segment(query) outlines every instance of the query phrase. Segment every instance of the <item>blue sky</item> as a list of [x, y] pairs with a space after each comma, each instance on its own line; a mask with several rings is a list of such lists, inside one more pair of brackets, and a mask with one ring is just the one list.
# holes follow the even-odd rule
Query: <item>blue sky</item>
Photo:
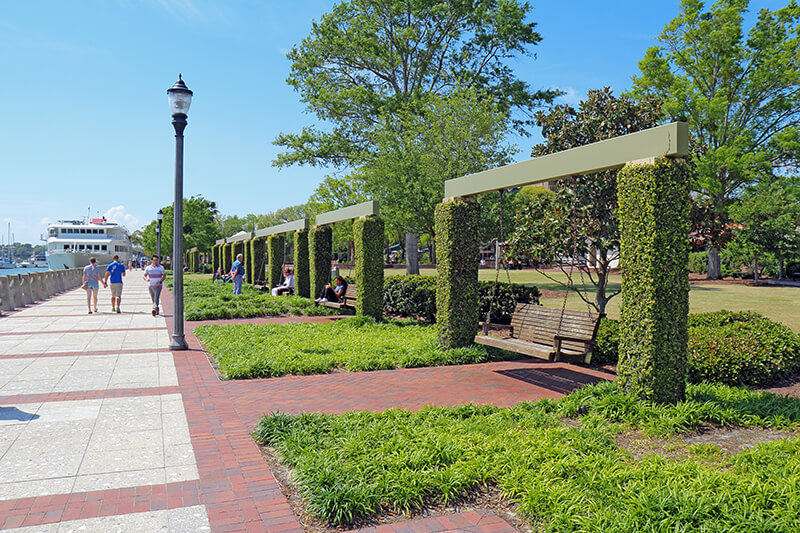
[[[158, 208], [173, 202], [174, 139], [165, 92], [181, 73], [194, 94], [186, 135], [184, 193], [213, 199], [223, 215], [263, 213], [304, 202], [329, 171], [305, 167], [278, 170], [270, 164], [279, 150], [271, 143], [278, 133], [296, 131], [315, 120], [306, 114], [297, 94], [285, 82], [290, 66], [285, 52], [309, 33], [311, 24], [335, 3], [321, 0], [270, 1], [218, 0], [0, 0], [0, 213], [2, 242], [6, 241], [6, 223], [10, 221], [17, 241], [37, 243], [48, 221], [99, 214], [136, 229], [152, 220]], [[536, 58], [522, 58], [516, 66], [520, 76], [535, 87], [557, 87], [567, 92], [563, 100], [574, 104], [590, 89], [610, 85], [618, 91], [628, 88], [642, 56], [666, 23], [677, 14], [678, 0], [598, 2], [594, 0], [533, 2], [533, 17], [544, 40], [535, 48]], [[539, 137], [512, 139], [519, 148], [518, 159], [524, 159]], [[782, 2], [753, 2], [753, 8], [781, 6]]]

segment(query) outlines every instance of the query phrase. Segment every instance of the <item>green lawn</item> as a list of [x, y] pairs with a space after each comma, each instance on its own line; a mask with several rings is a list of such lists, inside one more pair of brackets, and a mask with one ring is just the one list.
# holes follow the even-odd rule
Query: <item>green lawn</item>
[[[304, 323], [281, 325], [204, 325], [193, 331], [216, 361], [226, 379], [274, 377], [290, 374], [300, 375], [326, 373], [339, 369], [357, 371], [444, 365], [479, 363], [502, 356], [499, 351], [489, 350], [482, 346], [444, 351], [439, 349], [435, 328], [412, 321], [387, 320], [379, 324], [361, 317], [351, 317], [327, 323]], [[515, 357], [510, 353], [504, 357]]]
[[[688, 386], [688, 401], [674, 406], [656, 406], [621, 395], [613, 382], [583, 388], [560, 400], [524, 403], [512, 408], [468, 405], [448, 408], [431, 407], [415, 412], [394, 409], [381, 413], [359, 412], [335, 416], [306, 414], [295, 416], [276, 413], [263, 417], [253, 434], [255, 440], [277, 449], [279, 455], [292, 469], [292, 476], [310, 512], [334, 526], [349, 526], [358, 520], [388, 514], [411, 513], [457, 500], [484, 486], [495, 486], [511, 501], [520, 505], [515, 511], [527, 519], [533, 531], [562, 532], [584, 531], [614, 533], [678, 531], [729, 532], [800, 532], [800, 440], [779, 437], [795, 436], [800, 422], [800, 400], [714, 385]], [[689, 439], [699, 429], [725, 426], [783, 428], [796, 432], [792, 435], [771, 434], [777, 439], [733, 454], [712, 443], [693, 444]]]
[[[713, 284], [695, 283], [691, 286], [690, 299], [690, 312], [695, 313], [715, 311], [725, 309], [735, 311], [754, 311], [764, 315], [773, 320], [781, 322], [800, 334], [800, 287], [774, 287], [768, 286], [754, 287], [736, 284], [717, 285]], [[563, 287], [534, 270], [509, 271], [512, 283], [534, 284], [541, 290], [563, 291]], [[608, 303], [607, 314], [610, 318], [619, 319], [619, 294]], [[571, 309], [586, 310], [587, 306], [577, 295], [571, 294], [567, 301], [567, 307]], [[563, 297], [540, 299], [543, 306], [560, 307], [563, 302]], [[482, 268], [479, 272], [479, 279], [495, 281], [495, 271]], [[615, 275], [610, 278], [609, 292], [620, 289], [620, 275]], [[385, 276], [404, 274], [404, 270], [397, 269], [386, 269]], [[567, 276], [560, 273], [547, 273], [566, 283]], [[423, 269], [421, 275], [436, 275], [435, 269]], [[582, 287], [580, 276], [575, 274], [573, 283]], [[501, 270], [500, 281], [508, 281], [507, 273]], [[342, 270], [345, 274], [352, 275], [351, 271]], [[586, 285], [591, 286], [587, 278]]]

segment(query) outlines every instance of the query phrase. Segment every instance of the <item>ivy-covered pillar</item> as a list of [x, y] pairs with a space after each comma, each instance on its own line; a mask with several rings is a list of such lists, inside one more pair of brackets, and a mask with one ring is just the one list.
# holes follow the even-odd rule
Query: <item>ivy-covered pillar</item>
[[478, 272], [480, 206], [472, 199], [453, 199], [439, 204], [435, 211], [435, 242], [437, 254], [437, 289], [436, 293], [437, 311], [436, 319], [440, 346], [444, 349], [450, 349], [471, 346], [478, 329], [479, 315]]
[[356, 310], [357, 315], [370, 316], [379, 321], [383, 315], [383, 298], [384, 276], [383, 248], [385, 235], [384, 222], [379, 216], [361, 217], [354, 221], [353, 228], [355, 263], [355, 275], [357, 291]]
[[309, 233], [309, 260], [310, 282], [311, 297], [316, 297], [320, 295], [325, 285], [330, 281], [331, 265], [332, 227], [325, 225], [323, 226], [314, 226]]
[[264, 273], [265, 263], [265, 247], [266, 237], [256, 237], [250, 241], [249, 269], [253, 274], [253, 283], [265, 281]]
[[242, 243], [243, 242], [240, 241], [232, 243], [231, 248], [230, 255], [231, 267], [236, 258], [236, 256], [240, 253], [242, 253], [242, 247], [243, 249]]
[[269, 287], [274, 287], [278, 285], [282, 282], [283, 267], [285, 248], [285, 239], [283, 235], [269, 235], [268, 242], [269, 282]]
[[231, 254], [232, 243], [224, 243], [222, 250], [222, 257], [223, 273], [229, 273], [232, 265]]
[[307, 298], [311, 297], [310, 282], [309, 259], [309, 231], [306, 229], [296, 230], [294, 237], [294, 255], [293, 262], [294, 272], [295, 294], [299, 296]]
[[685, 161], [660, 158], [642, 163], [630, 163], [617, 174], [622, 284], [618, 381], [621, 390], [648, 400], [664, 403], [681, 402], [685, 397], [689, 299], [688, 266], [690, 199], [689, 195], [690, 175]]
[[216, 244], [212, 246], [212, 266], [213, 274], [216, 274], [217, 270], [219, 267], [219, 253], [220, 245]]
[[251, 248], [252, 239], [248, 239], [243, 242], [243, 248], [245, 272], [245, 282], [249, 284], [253, 284], [253, 272], [251, 268], [251, 264], [252, 246]]

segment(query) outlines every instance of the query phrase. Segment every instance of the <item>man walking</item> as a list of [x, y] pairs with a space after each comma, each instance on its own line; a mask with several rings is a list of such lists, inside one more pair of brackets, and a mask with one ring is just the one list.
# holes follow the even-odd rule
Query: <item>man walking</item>
[[242, 287], [243, 279], [245, 272], [243, 264], [243, 254], [237, 254], [236, 259], [233, 263], [231, 269], [230, 273], [234, 282], [234, 286], [233, 295], [241, 295], [241, 291]]
[[114, 254], [112, 263], [107, 266], [105, 276], [103, 280], [104, 284], [110, 280], [111, 297], [112, 307], [112, 312], [121, 313], [120, 308], [122, 288], [123, 283], [122, 278], [125, 274], [125, 267], [119, 260], [119, 256]]
[[160, 293], [166, 276], [164, 267], [159, 264], [159, 255], [152, 255], [151, 264], [145, 268], [144, 279], [148, 281], [148, 287], [153, 305], [152, 316], [155, 316], [159, 314]]

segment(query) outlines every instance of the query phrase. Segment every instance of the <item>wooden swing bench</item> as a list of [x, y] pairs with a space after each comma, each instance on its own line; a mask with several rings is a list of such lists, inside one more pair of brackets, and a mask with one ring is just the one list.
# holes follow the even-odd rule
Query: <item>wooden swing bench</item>
[[332, 302], [328, 301], [324, 302], [319, 302], [319, 305], [336, 309], [355, 309], [357, 298], [357, 291], [356, 286], [352, 284], [348, 284], [346, 288], [343, 300], [339, 302]]
[[266, 280], [255, 280], [253, 283], [253, 287], [256, 289], [261, 291], [269, 289], [269, 286]]
[[530, 304], [517, 304], [511, 320], [509, 339], [486, 335], [490, 326], [506, 328], [510, 326], [490, 324], [483, 324], [485, 334], [476, 336], [474, 340], [477, 343], [529, 356], [557, 361], [590, 363], [601, 316], [580, 311], [564, 310], [553, 308]]

